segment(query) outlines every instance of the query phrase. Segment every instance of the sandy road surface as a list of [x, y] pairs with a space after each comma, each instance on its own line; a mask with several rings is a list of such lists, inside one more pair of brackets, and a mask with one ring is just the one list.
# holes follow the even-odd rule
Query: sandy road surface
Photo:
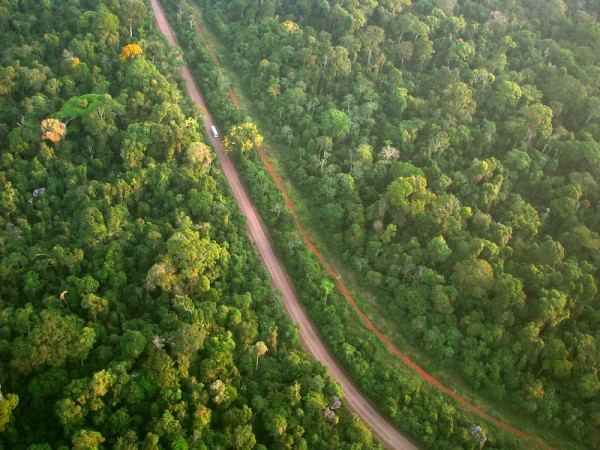
[[[329, 374], [339, 382], [342, 387], [346, 401], [351, 409], [359, 415], [361, 419], [371, 426], [376, 437], [390, 449], [417, 449], [415, 445], [393, 427], [358, 390], [335, 360], [318, 335], [294, 291], [282, 266], [275, 255], [256, 210], [252, 204], [230, 159], [224, 152], [220, 141], [212, 137], [211, 126], [215, 125], [210, 113], [206, 109], [205, 129], [218, 156], [222, 169], [242, 212], [246, 217], [249, 230], [252, 238], [255, 242], [261, 257], [272, 279], [274, 285], [281, 291], [286, 310], [294, 322], [301, 324], [300, 336], [304, 346], [313, 356], [327, 367]], [[162, 10], [157, 0], [150, 0], [160, 30], [171, 44], [176, 44], [175, 39]], [[200, 107], [207, 108], [186, 64], [181, 70], [190, 96]]]

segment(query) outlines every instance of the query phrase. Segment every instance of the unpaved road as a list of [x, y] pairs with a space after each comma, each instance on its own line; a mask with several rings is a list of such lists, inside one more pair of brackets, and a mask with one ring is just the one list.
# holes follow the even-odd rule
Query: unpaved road
[[[329, 374], [341, 384], [347, 405], [365, 422], [372, 427], [375, 436], [390, 449], [418, 449], [409, 439], [398, 432], [373, 406], [370, 402], [358, 389], [335, 360], [317, 333], [293, 289], [285, 271], [275, 255], [256, 210], [252, 204], [229, 157], [225, 153], [219, 140], [212, 137], [211, 126], [215, 124], [186, 64], [181, 70], [189, 94], [193, 101], [206, 110], [205, 129], [218, 156], [222, 169], [242, 212], [246, 217], [249, 230], [252, 238], [255, 242], [261, 257], [272, 279], [273, 283], [282, 294], [285, 307], [289, 315], [294, 322], [301, 324], [300, 337], [306, 349], [327, 367]], [[177, 44], [160, 5], [157, 0], [150, 0], [159, 29], [171, 44]]]

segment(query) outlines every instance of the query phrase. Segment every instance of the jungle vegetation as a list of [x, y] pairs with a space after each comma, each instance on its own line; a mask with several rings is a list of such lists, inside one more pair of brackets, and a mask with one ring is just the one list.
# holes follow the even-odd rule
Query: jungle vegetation
[[200, 131], [204, 119], [179, 88], [178, 50], [168, 46], [155, 29], [152, 12], [146, 2], [135, 0], [1, 0], [0, 5], [0, 297], [0, 449], [103, 448], [130, 449], [377, 448], [368, 429], [347, 410], [339, 386], [299, 346], [297, 330], [286, 315], [246, 234], [245, 224]]
[[[598, 446], [600, 418], [600, 307], [597, 286], [600, 253], [598, 179], [600, 172], [600, 47], [600, 4], [596, 1], [497, 1], [439, 0], [412, 2], [407, 0], [353, 1], [198, 0], [204, 18], [228, 49], [261, 121], [279, 146], [286, 171], [305, 198], [334, 251], [358, 274], [361, 284], [377, 294], [379, 304], [411, 343], [456, 370], [470, 387], [492, 400], [512, 405], [512, 412], [538, 424], [541, 430], [555, 430], [587, 448]], [[349, 334], [340, 335], [337, 325], [324, 325], [332, 346], [356, 375], [390, 415], [418, 436], [440, 436], [447, 425], [433, 419], [410, 424], [405, 419], [413, 399], [403, 398], [401, 377], [372, 362], [370, 344], [351, 345]], [[265, 198], [263, 208], [281, 228], [280, 252], [293, 264], [306, 253], [296, 241], [283, 238], [289, 217], [274, 213], [280, 198]], [[351, 320], [331, 303], [314, 307], [340, 321]], [[216, 91], [224, 74], [206, 68]], [[231, 125], [241, 118], [222, 106]], [[247, 152], [239, 164], [251, 166], [254, 156]], [[255, 183], [267, 175], [254, 168]], [[313, 279], [312, 292], [319, 292], [319, 279]], [[201, 45], [190, 41], [190, 50]]]

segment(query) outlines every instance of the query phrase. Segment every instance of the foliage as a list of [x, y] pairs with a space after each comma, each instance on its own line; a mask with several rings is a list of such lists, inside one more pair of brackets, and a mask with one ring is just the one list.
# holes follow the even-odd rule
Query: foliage
[[[316, 406], [339, 394], [339, 386], [300, 349], [297, 330], [286, 316], [246, 235], [246, 227], [221, 175], [211, 164], [215, 156], [199, 132], [202, 116], [178, 88], [179, 52], [165, 44], [154, 29], [151, 9], [138, 0], [25, 2], [0, 2], [2, 30], [0, 73], [0, 146], [0, 445], [0, 449], [91, 448], [376, 448], [369, 433], [344, 406], [336, 413], [342, 426], [331, 428]], [[126, 37], [143, 42], [146, 58], [126, 56], [127, 65], [119, 57], [138, 53]]]
[[130, 58], [132, 58], [143, 53], [143, 51], [140, 45], [135, 43], [131, 43], [126, 45], [122, 48], [120, 55], [119, 55], [121, 60], [126, 60]]
[[[598, 414], [598, 359], [582, 356], [597, 353], [599, 327], [597, 229], [598, 221], [599, 128], [596, 111], [598, 60], [591, 42], [598, 40], [598, 7], [590, 2], [557, 2], [552, 7], [538, 2], [496, 2], [492, 4], [462, 0], [447, 2], [285, 2], [245, 3], [243, 15], [222, 0], [200, 0], [207, 21], [224, 42], [266, 129], [284, 144], [282, 162], [299, 191], [304, 193], [333, 252], [355, 269], [363, 285], [378, 294], [378, 304], [412, 343], [460, 373], [464, 381], [491, 401], [506, 399], [507, 407], [537, 423], [542, 430], [553, 429], [588, 448], [598, 446], [597, 420]], [[330, 323], [322, 321], [325, 332], [336, 349], [373, 395], [387, 398], [376, 381], [395, 376], [376, 365], [373, 348], [353, 344], [343, 307], [328, 302]], [[283, 213], [275, 220], [279, 250], [300, 273], [312, 264], [295, 243], [297, 238]], [[402, 421], [404, 394], [400, 389], [385, 405], [392, 417], [414, 431], [428, 446], [438, 448], [443, 426], [429, 432]], [[264, 185], [264, 171], [249, 160], [242, 162], [267, 215], [281, 199]], [[323, 296], [319, 286], [322, 275], [298, 275], [309, 285], [307, 299]], [[223, 119], [233, 125], [238, 118], [221, 96], [213, 101]], [[368, 145], [379, 158], [356, 158], [362, 145]], [[210, 81], [210, 62], [207, 57], [196, 69]], [[286, 32], [286, 20], [300, 25], [294, 33]], [[344, 331], [331, 330], [331, 322], [345, 322]], [[338, 112], [350, 119], [336, 129]], [[486, 448], [494, 441], [493, 432], [486, 430]], [[468, 435], [471, 424], [451, 433]], [[317, 309], [314, 318], [325, 317], [324, 309]]]
[[66, 101], [59, 111], [55, 114], [59, 119], [70, 120], [81, 116], [86, 117], [101, 106], [106, 102], [106, 97], [110, 98], [109, 94], [87, 94], [79, 96], [75, 96]]
[[260, 146], [263, 141], [263, 137], [259, 132], [255, 124], [251, 122], [246, 122], [241, 124], [233, 126], [223, 140], [224, 147], [227, 152], [238, 151], [242, 153], [245, 153], [251, 149]]
[[53, 118], [44, 119], [41, 123], [42, 139], [47, 139], [55, 143], [59, 141], [65, 137], [66, 133], [66, 124], [61, 122], [57, 119]]

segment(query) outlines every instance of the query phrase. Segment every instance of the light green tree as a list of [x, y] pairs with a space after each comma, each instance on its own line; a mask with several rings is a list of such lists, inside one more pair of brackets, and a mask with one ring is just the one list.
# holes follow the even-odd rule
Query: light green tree
[[335, 286], [335, 283], [331, 280], [327, 278], [325, 278], [321, 280], [320, 285], [321, 289], [324, 291], [325, 295], [325, 303], [327, 303], [328, 296], [333, 290]]
[[254, 348], [254, 352], [256, 356], [256, 369], [258, 366], [259, 357], [260, 357], [264, 355], [268, 352], [268, 348], [266, 344], [262, 341], [259, 341], [255, 343]]

